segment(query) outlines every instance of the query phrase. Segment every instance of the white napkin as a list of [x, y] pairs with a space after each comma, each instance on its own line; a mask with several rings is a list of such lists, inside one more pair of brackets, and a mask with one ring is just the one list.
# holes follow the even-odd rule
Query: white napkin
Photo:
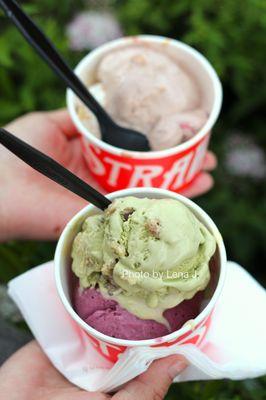
[[9, 284], [9, 293], [20, 309], [27, 323], [46, 354], [57, 369], [72, 383], [88, 391], [101, 391], [108, 392], [114, 390], [146, 370], [153, 360], [172, 354], [181, 354], [185, 356], [190, 365], [177, 377], [176, 381], [229, 378], [234, 379], [240, 379], [256, 377], [266, 373], [266, 292], [243, 268], [232, 262], [228, 262], [228, 272], [224, 288], [215, 310], [209, 332], [200, 349], [192, 345], [175, 345], [171, 347], [161, 349], [155, 348], [135, 348], [129, 349], [123, 353], [114, 365], [100, 356], [88, 341], [87, 337], [72, 321], [63, 307], [56, 291], [53, 273], [53, 262], [35, 268], [12, 280]]

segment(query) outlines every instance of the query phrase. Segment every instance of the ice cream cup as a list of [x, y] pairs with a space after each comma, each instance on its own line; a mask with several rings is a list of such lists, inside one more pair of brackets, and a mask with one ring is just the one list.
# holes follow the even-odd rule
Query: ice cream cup
[[107, 53], [130, 45], [143, 44], [155, 49], [162, 51], [178, 61], [195, 79], [198, 83], [202, 94], [202, 105], [210, 114], [203, 128], [189, 140], [175, 147], [159, 151], [142, 152], [128, 151], [108, 144], [96, 137], [89, 131], [80, 118], [77, 111], [77, 97], [68, 89], [67, 96], [67, 104], [70, 115], [78, 131], [81, 135], [82, 145], [85, 160], [92, 174], [102, 187], [109, 192], [126, 188], [137, 187], [155, 187], [178, 191], [188, 186], [199, 173], [202, 168], [204, 158], [208, 145], [211, 130], [219, 115], [222, 99], [222, 91], [219, 79], [214, 69], [202, 54], [191, 47], [179, 41], [158, 36], [144, 35], [140, 36], [122, 38], [101, 46], [87, 55], [78, 65], [75, 70], [78, 76], [88, 85], [95, 83], [95, 72], [100, 61]]
[[224, 283], [226, 271], [226, 253], [222, 238], [216, 226], [209, 216], [198, 206], [193, 202], [187, 198], [168, 190], [149, 188], [133, 188], [114, 192], [107, 197], [112, 200], [116, 198], [128, 196], [155, 198], [170, 198], [179, 200], [188, 207], [216, 238], [217, 246], [216, 252], [210, 264], [211, 272], [211, 280], [205, 292], [208, 293], [207, 298], [202, 306], [202, 310], [196, 318], [185, 323], [182, 328], [165, 336], [153, 339], [143, 340], [127, 340], [114, 338], [106, 335], [96, 330], [83, 321], [74, 310], [71, 304], [71, 249], [74, 238], [79, 231], [83, 222], [88, 215], [92, 215], [100, 211], [90, 204], [73, 217], [66, 226], [58, 242], [55, 255], [55, 275], [57, 291], [65, 308], [78, 327], [85, 332], [85, 336], [88, 342], [88, 346], [93, 345], [101, 355], [113, 362], [117, 361], [118, 356], [128, 348], [147, 346], [151, 348], [166, 347], [190, 343], [199, 346], [206, 334], [210, 326], [212, 313], [221, 292]]

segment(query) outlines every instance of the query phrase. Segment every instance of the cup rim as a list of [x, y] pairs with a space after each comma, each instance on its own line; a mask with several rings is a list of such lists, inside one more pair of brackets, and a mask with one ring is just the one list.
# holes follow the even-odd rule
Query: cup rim
[[125, 37], [111, 41], [95, 49], [85, 56], [77, 65], [74, 71], [79, 77], [81, 72], [85, 70], [87, 65], [93, 58], [101, 56], [105, 52], [113, 49], [125, 44], [131, 44], [139, 40], [148, 43], [163, 43], [183, 50], [193, 56], [202, 66], [207, 72], [212, 82], [214, 90], [214, 100], [211, 112], [204, 126], [191, 138], [185, 142], [173, 147], [167, 149], [156, 151], [141, 152], [123, 149], [109, 144], [96, 137], [87, 129], [78, 116], [75, 107], [75, 95], [71, 89], [67, 89], [66, 102], [71, 118], [79, 131], [95, 145], [108, 152], [117, 155], [123, 156], [127, 155], [128, 157], [146, 159], [161, 158], [170, 156], [184, 151], [190, 148], [206, 136], [214, 125], [220, 113], [222, 102], [222, 87], [218, 75], [208, 60], [194, 48], [178, 40], [156, 35], [138, 35]]
[[[205, 211], [204, 211], [196, 204], [191, 200], [181, 195], [164, 189], [152, 188], [147, 188], [135, 188], [125, 189], [110, 193], [106, 196], [112, 200], [116, 198], [127, 196], [132, 196], [140, 194], [152, 198], [153, 194], [161, 195], [164, 198], [172, 198], [178, 200], [195, 212], [200, 215], [202, 219], [210, 229], [216, 240], [220, 262], [220, 272], [217, 286], [209, 302], [203, 310], [193, 320], [195, 326], [202, 322], [211, 312], [215, 305], [220, 294], [225, 281], [226, 273], [226, 260], [227, 262], [226, 252], [222, 237], [218, 229], [215, 224]], [[64, 246], [65, 240], [74, 225], [83, 217], [96, 207], [90, 204], [77, 213], [66, 225], [60, 237], [56, 248], [54, 261], [55, 263], [55, 279], [57, 291], [62, 302], [65, 308], [74, 321], [86, 332], [100, 340], [115, 345], [128, 347], [147, 346], [158, 345], [158, 338], [139, 340], [131, 340], [114, 338], [96, 330], [89, 325], [76, 313], [64, 292], [60, 274], [61, 256]], [[191, 326], [185, 323], [181, 328], [167, 335], [160, 337], [160, 343], [168, 342], [180, 337], [191, 330]]]

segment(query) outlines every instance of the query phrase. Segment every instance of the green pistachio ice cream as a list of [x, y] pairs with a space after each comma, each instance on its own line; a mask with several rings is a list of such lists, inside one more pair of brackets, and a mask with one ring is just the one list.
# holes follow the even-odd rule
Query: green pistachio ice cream
[[79, 279], [82, 288], [98, 287], [103, 297], [117, 301], [122, 307], [141, 319], [150, 319], [168, 325], [162, 313], [167, 309], [174, 307], [184, 300], [192, 298], [197, 292], [205, 289], [210, 279], [209, 262], [216, 249], [216, 243], [214, 237], [186, 206], [174, 199], [154, 199], [127, 197], [115, 200], [104, 213], [89, 216], [84, 223], [81, 231], [74, 240], [72, 254], [73, 261], [72, 270]]

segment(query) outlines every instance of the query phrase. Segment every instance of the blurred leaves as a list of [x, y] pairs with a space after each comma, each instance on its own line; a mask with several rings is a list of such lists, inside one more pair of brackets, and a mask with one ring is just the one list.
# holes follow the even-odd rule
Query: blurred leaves
[[179, 383], [172, 385], [165, 400], [172, 400], [176, 399], [185, 400], [193, 400], [197, 399], [204, 400], [264, 400], [265, 398], [266, 378], [261, 378], [256, 380], [252, 379], [238, 382], [226, 380], [216, 381]]
[[[217, 154], [219, 162], [218, 169], [213, 173], [215, 184], [214, 188], [208, 194], [194, 200], [212, 217], [219, 228], [224, 238], [229, 260], [233, 260], [241, 264], [257, 278], [261, 283], [266, 285], [266, 275], [264, 267], [266, 260], [265, 243], [266, 227], [263, 221], [266, 221], [266, 186], [264, 180], [258, 180], [245, 177], [233, 176], [227, 168], [225, 161], [227, 137], [232, 133], [231, 129], [223, 122], [221, 117], [221, 120], [214, 129], [211, 145], [212, 150]], [[264, 124], [255, 123], [250, 121], [247, 125], [254, 134], [254, 138], [258, 138], [257, 142], [264, 146], [266, 145], [265, 134], [265, 128]]]
[[18, 275], [35, 266], [46, 262], [52, 260], [54, 256], [55, 244], [51, 242], [17, 242], [13, 241], [4, 245], [0, 245], [0, 283], [7, 283], [11, 279]]

